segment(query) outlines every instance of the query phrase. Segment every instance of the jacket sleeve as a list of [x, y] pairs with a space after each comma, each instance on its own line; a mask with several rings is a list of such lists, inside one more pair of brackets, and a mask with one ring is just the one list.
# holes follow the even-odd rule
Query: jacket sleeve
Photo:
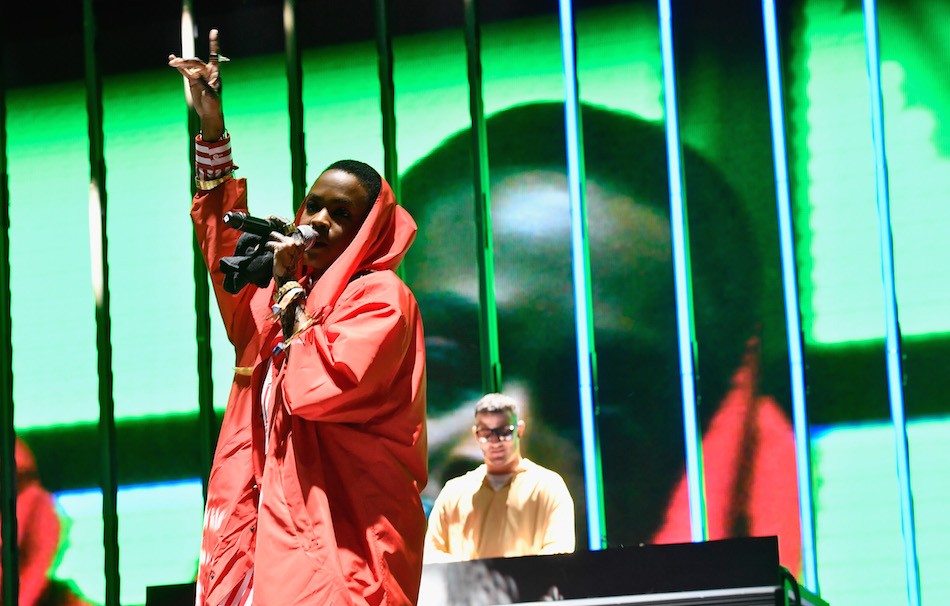
[[263, 290], [248, 286], [236, 295], [229, 294], [223, 287], [224, 275], [220, 270], [219, 262], [223, 257], [233, 255], [241, 231], [226, 227], [222, 218], [226, 212], [234, 210], [247, 210], [246, 179], [232, 179], [211, 190], [198, 192], [194, 198], [191, 213], [197, 239], [210, 276], [220, 313], [229, 339], [235, 347], [238, 365], [250, 365], [251, 361], [245, 360], [245, 351], [252, 340], [261, 330], [260, 321], [256, 321], [252, 312], [252, 300], [256, 296], [269, 296], [269, 293], [260, 294]]
[[562, 478], [552, 473], [547, 489], [549, 502], [548, 521], [545, 527], [545, 533], [539, 553], [541, 555], [563, 553], [571, 553], [575, 550], [574, 505], [573, 500]]
[[355, 281], [348, 286], [325, 321], [318, 323], [298, 336], [288, 350], [287, 368], [281, 387], [284, 403], [292, 414], [314, 421], [341, 423], [364, 423], [387, 414], [415, 399], [410, 374], [423, 372], [409, 360], [423, 347], [420, 331], [418, 310], [408, 288], [391, 272], [379, 272]]
[[453, 562], [462, 560], [459, 556], [451, 553], [449, 530], [451, 522], [448, 518], [449, 510], [452, 506], [448, 494], [452, 490], [450, 485], [447, 490], [445, 486], [436, 499], [429, 515], [424, 545], [423, 562], [427, 564]]

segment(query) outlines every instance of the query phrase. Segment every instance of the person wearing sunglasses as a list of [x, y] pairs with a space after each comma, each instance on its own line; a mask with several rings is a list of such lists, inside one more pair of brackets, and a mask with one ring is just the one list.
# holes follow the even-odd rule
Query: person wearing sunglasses
[[436, 500], [429, 517], [424, 556], [425, 563], [574, 552], [575, 546], [574, 503], [565, 483], [559, 474], [534, 463], [521, 455], [520, 446], [526, 422], [519, 418], [517, 401], [505, 394], [488, 394], [478, 401], [475, 408], [475, 424], [472, 431], [484, 457], [484, 463], [474, 470], [448, 481]]

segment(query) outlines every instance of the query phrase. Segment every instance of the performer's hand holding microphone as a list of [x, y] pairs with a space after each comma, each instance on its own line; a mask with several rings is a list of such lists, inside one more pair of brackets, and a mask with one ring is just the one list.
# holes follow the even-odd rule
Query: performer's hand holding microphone
[[273, 276], [279, 283], [297, 277], [292, 274], [302, 254], [314, 246], [317, 240], [316, 231], [309, 225], [297, 226], [283, 218], [272, 216], [260, 218], [241, 211], [226, 212], [223, 218], [224, 223], [230, 227], [258, 236], [262, 239], [263, 247], [273, 252]]
[[309, 225], [299, 226], [279, 217], [258, 218], [241, 211], [230, 211], [223, 216], [224, 224], [245, 233], [238, 240], [234, 256], [221, 258], [220, 269], [225, 275], [224, 289], [235, 295], [249, 283], [264, 289], [274, 277], [280, 282], [295, 278], [289, 273], [294, 270], [299, 256], [312, 247], [317, 240], [316, 231]]
[[223, 220], [226, 225], [235, 229], [260, 236], [266, 239], [271, 238], [272, 232], [298, 239], [302, 242], [304, 251], [309, 250], [316, 241], [316, 231], [308, 225], [297, 226], [290, 222], [279, 217], [269, 216], [265, 218], [256, 217], [241, 211], [229, 211], [223, 216]]

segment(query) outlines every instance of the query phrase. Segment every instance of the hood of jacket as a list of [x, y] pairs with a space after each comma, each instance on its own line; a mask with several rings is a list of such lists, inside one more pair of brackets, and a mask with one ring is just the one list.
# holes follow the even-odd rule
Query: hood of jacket
[[[317, 281], [308, 295], [306, 308], [309, 315], [314, 318], [324, 317], [330, 311], [352, 278], [358, 274], [369, 271], [396, 270], [415, 238], [417, 227], [415, 222], [406, 210], [397, 204], [391, 188], [386, 179], [382, 179], [380, 192], [355, 238]], [[299, 225], [305, 206], [301, 205], [295, 216], [295, 223]]]

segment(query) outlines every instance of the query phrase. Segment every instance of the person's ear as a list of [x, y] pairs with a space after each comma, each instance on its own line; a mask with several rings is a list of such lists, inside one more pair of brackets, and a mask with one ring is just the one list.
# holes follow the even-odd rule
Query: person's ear
[[517, 423], [517, 434], [519, 438], [521, 438], [524, 432], [525, 428], [525, 421], [520, 419]]

